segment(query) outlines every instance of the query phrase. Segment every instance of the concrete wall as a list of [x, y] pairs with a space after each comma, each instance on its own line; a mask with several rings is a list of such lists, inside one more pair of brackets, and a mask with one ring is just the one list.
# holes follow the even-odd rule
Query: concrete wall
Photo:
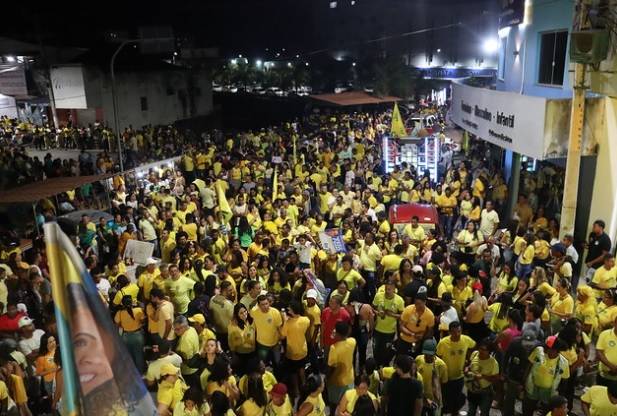
[[[149, 124], [167, 124], [182, 119], [209, 114], [212, 110], [212, 94], [211, 83], [204, 71], [196, 71], [193, 75], [186, 71], [159, 71], [143, 73], [121, 73], [116, 76], [116, 94], [117, 98], [120, 130], [131, 125], [136, 128]], [[108, 79], [101, 79], [100, 102], [94, 106], [102, 108], [103, 121], [112, 127], [114, 123], [111, 87]], [[147, 109], [142, 111], [141, 100], [142, 96], [146, 99]], [[194, 103], [192, 107], [189, 90], [194, 91]]]
[[603, 219], [606, 223], [606, 232], [611, 238], [614, 248], [617, 234], [617, 143], [614, 139], [617, 135], [617, 98], [606, 98], [606, 123], [607, 133], [599, 144], [596, 168], [596, 180], [594, 181], [588, 225], [588, 232], [590, 232], [593, 221], [597, 219]]
[[501, 30], [500, 37], [507, 37], [507, 43], [505, 57], [505, 75], [503, 80], [498, 79], [497, 84], [498, 90], [519, 92], [528, 95], [540, 96], [548, 98], [568, 98], [572, 96], [571, 84], [573, 79], [566, 64], [563, 86], [547, 86], [538, 84], [538, 69], [540, 46], [540, 33], [548, 31], [567, 30], [571, 28], [574, 11], [574, 0], [528, 0], [525, 24]]

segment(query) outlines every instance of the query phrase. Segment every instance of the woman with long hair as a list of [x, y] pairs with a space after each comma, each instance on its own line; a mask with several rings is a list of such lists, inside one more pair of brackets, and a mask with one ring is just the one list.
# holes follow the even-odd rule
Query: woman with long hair
[[325, 410], [326, 406], [322, 396], [322, 393], [324, 389], [324, 382], [320, 374], [312, 374], [307, 378], [303, 394], [298, 402], [301, 403], [295, 416], [325, 416]]
[[513, 292], [517, 289], [518, 281], [518, 277], [515, 276], [513, 264], [509, 263], [505, 263], [502, 268], [502, 269], [497, 277], [498, 281], [498, 286], [496, 292], [499, 293], [509, 292]]
[[262, 416], [268, 403], [268, 400], [261, 375], [259, 374], [251, 374], [248, 379], [246, 399], [239, 408], [237, 412], [239, 416]]
[[559, 393], [568, 399], [568, 409], [572, 412], [575, 389], [577, 384], [579, 368], [588, 366], [587, 358], [589, 355], [589, 347], [591, 340], [585, 333], [583, 329], [583, 322], [577, 318], [569, 318], [557, 336], [568, 347], [560, 353], [568, 360], [570, 375], [569, 379], [562, 379], [559, 388]]
[[375, 325], [375, 313], [372, 307], [366, 300], [365, 294], [361, 288], [355, 288], [350, 292], [348, 304], [345, 307], [352, 319], [352, 332], [351, 336], [356, 339], [357, 343], [356, 351], [358, 358], [359, 369], [363, 368], [366, 361], [366, 355], [368, 344], [369, 336], [372, 332]]
[[[357, 415], [356, 410], [363, 415], [365, 414], [374, 415], [378, 408], [378, 402], [376, 397], [369, 390], [370, 380], [368, 376], [364, 375], [357, 375], [354, 381], [354, 388], [346, 391], [343, 395], [336, 409], [335, 415], [339, 416], [350, 415]], [[373, 407], [373, 413], [368, 413], [361, 402], [358, 410], [358, 404], [363, 397], [368, 397]]]
[[146, 319], [145, 313], [142, 308], [134, 305], [132, 297], [129, 295], [122, 296], [121, 308], [114, 314], [114, 321], [121, 330], [121, 337], [129, 352], [138, 370], [142, 373], [145, 367], [145, 361], [143, 352], [145, 343], [143, 329], [143, 325]]
[[235, 217], [237, 218], [234, 222], [235, 226], [232, 231], [234, 238], [239, 240], [242, 248], [246, 250], [250, 245], [253, 241], [254, 236], [254, 232], [247, 219], [246, 216]]
[[228, 341], [230, 350], [233, 354], [234, 366], [236, 373], [241, 376], [246, 373], [246, 367], [251, 359], [254, 355], [256, 345], [255, 340], [256, 333], [253, 319], [246, 308], [242, 303], [235, 304], [233, 318], [228, 328]]
[[267, 282], [267, 288], [268, 292], [278, 296], [283, 289], [292, 290], [288, 280], [288, 277], [284, 270], [277, 268], [272, 271]]
[[558, 333], [563, 326], [563, 322], [571, 317], [574, 311], [574, 301], [569, 292], [570, 290], [570, 281], [562, 277], [557, 286], [557, 292], [551, 299], [550, 309], [548, 311], [550, 315], [551, 329], [553, 334]]
[[465, 309], [465, 315], [463, 321], [465, 330], [472, 339], [478, 342], [488, 336], [489, 334], [484, 318], [486, 312], [488, 307], [487, 300], [482, 295], [481, 285], [477, 283], [473, 285], [473, 296], [471, 301]]
[[583, 330], [587, 336], [591, 337], [596, 330], [598, 323], [598, 307], [594, 291], [590, 286], [584, 285], [579, 285], [576, 290], [577, 297], [574, 310], [574, 316], [582, 322]]
[[477, 223], [472, 220], [468, 221], [465, 229], [459, 232], [457, 236], [456, 242], [458, 246], [460, 259], [464, 263], [469, 267], [472, 265], [475, 260], [475, 252], [478, 246], [483, 243], [484, 240], [480, 234]]
[[197, 387], [191, 387], [185, 392], [181, 401], [177, 402], [173, 410], [173, 416], [205, 416], [210, 414], [210, 408], [208, 404], [204, 399], [203, 393]]
[[211, 370], [205, 390], [207, 395], [210, 396], [217, 391], [222, 392], [230, 399], [230, 403], [233, 407], [240, 396], [239, 390], [236, 384], [236, 379], [233, 375], [228, 361], [222, 357], [217, 357]]
[[502, 331], [506, 329], [508, 325], [508, 320], [509, 312], [513, 305], [512, 302], [512, 294], [509, 292], [504, 292], [497, 297], [497, 301], [489, 306], [488, 310], [492, 312], [492, 316], [489, 324], [489, 328], [493, 333], [498, 334]]
[[413, 264], [409, 259], [405, 258], [400, 263], [398, 271], [394, 273], [393, 278], [399, 288], [400, 289], [405, 287], [413, 278]]
[[615, 319], [617, 318], [617, 289], [609, 289], [604, 291], [602, 300], [598, 307], [598, 325], [596, 333], [598, 335], [604, 330], [608, 329], [613, 327]]
[[40, 340], [40, 345], [35, 362], [36, 375], [43, 378], [43, 383], [46, 393], [51, 397], [53, 397], [54, 391], [54, 381], [56, 377], [56, 372], [58, 368], [54, 358], [56, 353], [57, 345], [56, 339], [53, 334], [45, 333]]
[[224, 393], [220, 391], [215, 391], [210, 398], [210, 404], [211, 416], [235, 416], [235, 414], [231, 408], [230, 401], [228, 397]]

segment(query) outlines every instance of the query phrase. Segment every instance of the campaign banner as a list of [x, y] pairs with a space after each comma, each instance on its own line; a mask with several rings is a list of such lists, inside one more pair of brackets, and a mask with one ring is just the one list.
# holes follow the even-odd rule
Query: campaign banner
[[124, 254], [124, 259], [131, 258], [134, 263], [141, 265], [145, 265], [150, 257], [151, 259], [154, 248], [154, 244], [147, 242], [135, 240], [128, 240], [127, 243]]
[[347, 253], [347, 249], [345, 243], [344, 243], [342, 234], [338, 228], [332, 228], [319, 233], [319, 238], [322, 246], [325, 251], [331, 253]]

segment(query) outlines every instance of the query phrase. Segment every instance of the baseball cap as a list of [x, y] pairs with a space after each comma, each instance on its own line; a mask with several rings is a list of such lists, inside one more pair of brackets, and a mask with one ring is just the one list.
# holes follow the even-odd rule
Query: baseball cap
[[482, 292], [483, 288], [483, 286], [481, 282], [477, 281], [472, 284], [472, 289], [473, 291], [477, 290], [481, 292]]
[[412, 272], [415, 273], [423, 273], [423, 269], [422, 266], [418, 265], [414, 265], [412, 268]]
[[26, 326], [31, 325], [35, 322], [30, 318], [31, 317], [25, 316], [21, 318], [20, 318], [18, 322], [18, 327], [21, 328], [25, 327]]
[[166, 363], [161, 367], [160, 374], [162, 376], [175, 375], [179, 373], [179, 368], [170, 363]]
[[278, 383], [273, 386], [271, 392], [269, 392], [273, 395], [284, 396], [286, 395], [288, 390], [285, 384], [281, 383]]
[[309, 298], [317, 300], [318, 298], [318, 294], [316, 290], [314, 289], [309, 289], [306, 293], [306, 298], [309, 299]]
[[521, 336], [523, 341], [532, 342], [537, 340], [537, 335], [535, 330], [531, 328], [528, 328], [523, 331]]
[[449, 292], [444, 292], [442, 295], [441, 299], [443, 303], [452, 303], [453, 299], [452, 294]]
[[437, 342], [432, 338], [425, 340], [422, 345], [422, 354], [432, 355], [436, 355]]
[[563, 243], [556, 243], [551, 247], [552, 249], [553, 250], [562, 254], [565, 254], [567, 249]]
[[147, 265], [156, 265], [157, 263], [157, 261], [153, 258], [151, 257], [147, 259], [146, 264]]
[[557, 340], [557, 336], [553, 335], [548, 337], [547, 338], [545, 343], [548, 348], [553, 348]]
[[206, 320], [203, 314], [199, 313], [197, 314], [195, 314], [188, 318], [188, 320], [189, 322], [198, 323], [202, 325], [205, 324]]

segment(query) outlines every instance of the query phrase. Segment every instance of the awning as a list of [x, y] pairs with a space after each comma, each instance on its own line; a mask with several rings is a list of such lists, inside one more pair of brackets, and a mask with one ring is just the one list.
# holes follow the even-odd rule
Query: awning
[[82, 186], [83, 185], [110, 178], [115, 175], [109, 174], [72, 177], [63, 177], [53, 178], [0, 192], [0, 204], [31, 203], [36, 202], [44, 198], [53, 196]]
[[338, 106], [351, 106], [373, 104], [393, 103], [402, 100], [402, 98], [390, 96], [377, 97], [362, 91], [355, 91], [351, 92], [345, 92], [338, 94], [325, 94], [311, 95], [310, 98], [330, 104]]

